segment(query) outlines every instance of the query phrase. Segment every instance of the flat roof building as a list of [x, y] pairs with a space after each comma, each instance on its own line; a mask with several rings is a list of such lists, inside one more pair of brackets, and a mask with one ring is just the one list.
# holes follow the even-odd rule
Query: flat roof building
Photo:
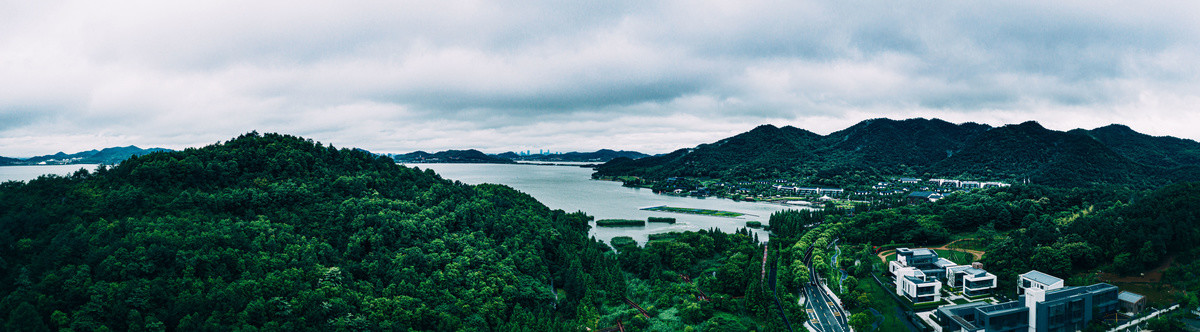
[[1118, 295], [1118, 301], [1120, 302], [1121, 310], [1127, 313], [1133, 314], [1135, 315], [1139, 313], [1145, 308], [1147, 301], [1145, 297], [1136, 293], [1125, 291], [1121, 291]]
[[1019, 276], [1018, 287], [1018, 295], [1024, 294], [1030, 289], [1051, 290], [1061, 288], [1064, 286], [1063, 280], [1036, 270], [1032, 270]]
[[941, 282], [935, 277], [924, 274], [921, 270], [911, 267], [905, 267], [895, 272], [896, 282], [896, 295], [900, 296], [904, 296], [914, 303], [935, 302], [941, 300]]

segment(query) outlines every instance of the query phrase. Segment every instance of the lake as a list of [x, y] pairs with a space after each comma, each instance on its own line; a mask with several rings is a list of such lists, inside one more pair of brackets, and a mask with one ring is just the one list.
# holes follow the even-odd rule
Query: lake
[[[590, 178], [592, 169], [579, 167], [499, 164], [410, 164], [405, 166], [432, 169], [444, 178], [471, 184], [489, 183], [506, 185], [532, 196], [550, 208], [568, 211], [582, 211], [598, 219], [631, 219], [646, 220], [648, 216], [677, 218], [676, 224], [649, 223], [641, 227], [596, 227], [593, 221], [591, 234], [607, 243], [615, 236], [630, 236], [641, 244], [645, 244], [649, 234], [717, 228], [729, 233], [744, 227], [747, 221], [759, 221], [767, 225], [770, 214], [787, 209], [801, 209], [801, 207], [755, 202], [736, 202], [728, 199], [681, 197], [655, 194], [649, 189], [623, 187], [620, 182], [594, 180]], [[746, 214], [740, 217], [732, 218], [640, 210], [644, 207], [665, 206], [730, 211]], [[762, 241], [767, 241], [768, 231], [754, 230]]]
[[[532, 196], [550, 208], [568, 211], [582, 211], [598, 219], [632, 219], [645, 220], [651, 216], [677, 218], [676, 224], [649, 223], [641, 227], [597, 227], [592, 223], [591, 235], [608, 243], [616, 236], [630, 236], [641, 244], [646, 242], [649, 234], [717, 228], [728, 233], [744, 227], [747, 221], [759, 221], [767, 226], [770, 214], [781, 210], [803, 208], [770, 203], [748, 202], [736, 202], [729, 199], [681, 197], [655, 194], [649, 189], [623, 187], [620, 182], [592, 180], [590, 167], [496, 164], [411, 164], [407, 166], [432, 169], [445, 178], [471, 184], [490, 183], [507, 185]], [[71, 165], [0, 166], [0, 181], [28, 181], [45, 174], [69, 175], [82, 168], [93, 170], [99, 165], [81, 164]], [[745, 214], [739, 217], [733, 218], [641, 210], [641, 208], [663, 206], [730, 211]], [[768, 238], [768, 233], [761, 230], [754, 230], [763, 242]]]
[[94, 171], [98, 166], [97, 164], [76, 164], [72, 165], [39, 165], [17, 166], [0, 166], [0, 182], [15, 181], [28, 181], [36, 178], [42, 175], [53, 174], [64, 176], [70, 175], [82, 168], [86, 168], [90, 171]]

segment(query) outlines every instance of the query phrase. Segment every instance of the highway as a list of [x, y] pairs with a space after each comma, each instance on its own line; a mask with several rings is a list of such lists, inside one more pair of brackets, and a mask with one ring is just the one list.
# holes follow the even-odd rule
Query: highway
[[828, 294], [824, 290], [820, 285], [818, 276], [812, 265], [812, 254], [813, 248], [810, 246], [804, 257], [804, 261], [810, 272], [810, 277], [809, 284], [803, 287], [804, 294], [807, 299], [806, 306], [806, 310], [809, 316], [809, 324], [814, 327], [820, 332], [850, 332], [847, 322], [847, 317], [844, 317], [840, 308], [833, 299], [832, 295]]

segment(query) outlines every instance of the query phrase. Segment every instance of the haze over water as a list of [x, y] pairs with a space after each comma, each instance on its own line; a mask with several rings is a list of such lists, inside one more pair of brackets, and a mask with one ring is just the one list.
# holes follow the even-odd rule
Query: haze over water
[[28, 181], [36, 178], [42, 175], [53, 174], [64, 176], [70, 175], [81, 169], [86, 169], [93, 172], [99, 165], [93, 164], [75, 164], [73, 165], [40, 165], [18, 166], [0, 166], [0, 182], [13, 181]]

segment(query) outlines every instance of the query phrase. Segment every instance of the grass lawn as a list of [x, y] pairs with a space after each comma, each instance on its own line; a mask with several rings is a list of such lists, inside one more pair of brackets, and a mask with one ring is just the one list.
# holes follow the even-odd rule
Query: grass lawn
[[1150, 304], [1161, 307], [1166, 307], [1175, 302], [1177, 297], [1173, 294], [1180, 292], [1162, 283], [1119, 282], [1106, 281], [1120, 289], [1120, 290], [1133, 292], [1145, 296]]
[[[885, 318], [876, 331], [907, 331], [907, 327], [896, 315], [896, 309], [903, 310], [889, 294], [888, 291], [881, 286], [871, 277], [859, 279], [859, 289], [865, 289], [870, 299], [870, 306], [879, 311]], [[864, 309], [854, 312], [868, 311]]]
[[948, 259], [956, 263], [961, 265], [965, 265], [969, 264], [975, 260], [973, 255], [967, 252], [953, 250], [949, 250], [935, 249], [939, 257]]

